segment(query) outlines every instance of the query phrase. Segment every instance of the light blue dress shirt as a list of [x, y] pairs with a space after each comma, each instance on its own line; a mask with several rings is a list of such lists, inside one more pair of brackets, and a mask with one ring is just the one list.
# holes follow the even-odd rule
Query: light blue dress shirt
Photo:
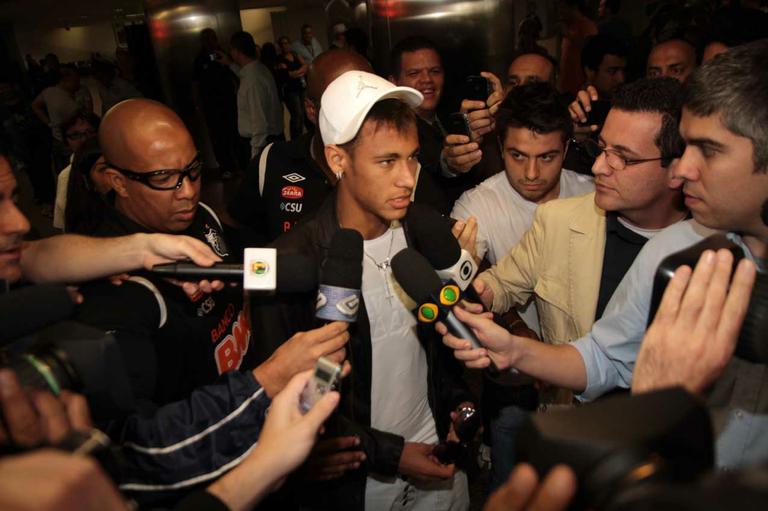
[[[691, 246], [716, 232], [702, 226], [692, 219], [669, 227], [647, 242], [615, 291], [602, 317], [593, 326], [589, 333], [572, 343], [582, 356], [587, 372], [587, 384], [583, 393], [576, 397], [583, 401], [590, 401], [617, 387], [630, 389], [635, 361], [646, 329], [650, 307], [654, 277], [659, 263], [669, 255]], [[768, 460], [768, 372], [765, 365], [754, 364], [734, 357], [707, 397], [718, 439], [717, 444], [717, 464], [723, 468], [738, 466]], [[741, 247], [747, 257], [755, 261], [739, 236], [729, 233], [729, 239]]]

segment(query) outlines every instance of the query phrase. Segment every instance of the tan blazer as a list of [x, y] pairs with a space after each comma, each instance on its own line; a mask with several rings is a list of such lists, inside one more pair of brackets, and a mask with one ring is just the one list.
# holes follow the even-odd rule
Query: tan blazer
[[536, 209], [532, 226], [517, 245], [493, 267], [478, 277], [492, 289], [494, 294], [493, 311], [501, 313], [525, 303], [534, 295], [539, 315], [543, 340], [556, 345], [578, 339], [592, 328], [599, 291], [605, 242], [605, 212], [594, 204], [594, 192], [585, 195], [547, 202]]

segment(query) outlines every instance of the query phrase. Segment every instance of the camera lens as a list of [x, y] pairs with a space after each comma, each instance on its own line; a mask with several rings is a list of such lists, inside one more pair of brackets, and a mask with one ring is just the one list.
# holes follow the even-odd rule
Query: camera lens
[[29, 351], [20, 353], [6, 353], [2, 365], [6, 366], [15, 372], [21, 385], [25, 388], [47, 390], [57, 395], [64, 389], [79, 390], [81, 387], [81, 383], [74, 370], [68, 362], [64, 353], [49, 345], [40, 345]]

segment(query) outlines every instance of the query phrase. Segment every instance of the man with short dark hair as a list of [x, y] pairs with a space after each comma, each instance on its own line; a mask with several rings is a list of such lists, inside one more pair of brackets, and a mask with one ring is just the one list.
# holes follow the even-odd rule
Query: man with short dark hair
[[309, 65], [317, 56], [321, 54], [323, 50], [318, 40], [314, 36], [312, 26], [308, 24], [304, 24], [301, 28], [301, 37], [292, 43], [293, 50], [303, 58], [305, 63]]
[[657, 43], [652, 49], [648, 57], [646, 76], [650, 78], [667, 77], [673, 78], [683, 82], [687, 77], [696, 67], [696, 51], [692, 44], [682, 39], [670, 39], [663, 42]]
[[[350, 70], [334, 80], [323, 93], [319, 124], [328, 165], [340, 178], [334, 193], [310, 220], [300, 224], [274, 243], [279, 250], [308, 252], [322, 261], [332, 238], [339, 228], [356, 229], [364, 239], [361, 309], [356, 322], [350, 325], [350, 354], [355, 376], [342, 391], [341, 417], [332, 436], [356, 435], [359, 441], [351, 446], [362, 453], [351, 457], [348, 465], [326, 472], [326, 477], [340, 479], [318, 487], [318, 493], [306, 496], [313, 509], [387, 509], [406, 500], [413, 509], [467, 509], [466, 477], [451, 465], [440, 465], [431, 455], [434, 444], [449, 435], [450, 413], [459, 403], [472, 401], [455, 362], [434, 340], [434, 331], [418, 327], [407, 298], [395, 282], [388, 262], [409, 243], [403, 222], [416, 181], [417, 157], [419, 146], [413, 109], [418, 106], [422, 96], [414, 89], [396, 86], [373, 74]], [[314, 310], [314, 296], [293, 305], [297, 308], [273, 316], [281, 324], [273, 326], [287, 333], [303, 326]]]
[[283, 138], [283, 111], [273, 74], [258, 60], [256, 45], [251, 35], [246, 32], [236, 32], [230, 39], [230, 57], [239, 68], [238, 73], [240, 82], [237, 93], [238, 130], [241, 137], [241, 168], [245, 169], [249, 160], [257, 155], [266, 144]]
[[88, 140], [96, 136], [100, 122], [100, 118], [91, 112], [78, 112], [62, 123], [62, 129], [67, 145], [72, 153], [70, 157], [69, 165], [62, 169], [57, 178], [56, 195], [53, 216], [53, 227], [60, 229], [64, 229], [67, 194], [72, 163], [76, 151]]
[[[478, 277], [485, 303], [499, 313], [525, 302], [534, 294], [536, 298], [544, 341], [551, 343], [562, 343], [582, 336], [599, 317], [623, 274], [629, 267], [645, 241], [663, 228], [684, 218], [686, 214], [679, 192], [669, 189], [669, 165], [682, 149], [675, 125], [679, 109], [676, 98], [680, 86], [672, 80], [642, 80], [621, 88], [600, 135], [599, 154], [594, 167], [596, 194], [553, 202], [537, 207], [533, 225], [518, 245], [495, 266]], [[562, 265], [565, 254], [572, 264]]]
[[[476, 248], [476, 257], [487, 259], [490, 264], [495, 264], [515, 246], [531, 226], [535, 210], [539, 205], [554, 199], [570, 197], [595, 191], [592, 179], [561, 167], [573, 132], [570, 117], [556, 90], [547, 82], [532, 82], [512, 88], [497, 114], [497, 131], [504, 164], [504, 171], [484, 181], [473, 189], [464, 193], [455, 204], [451, 217], [462, 220], [477, 219], [478, 226]], [[520, 378], [510, 381], [486, 378], [484, 382], [484, 418], [490, 419], [491, 447], [491, 489], [497, 487], [506, 480], [515, 462], [515, 434], [527, 413], [538, 405], [537, 393], [530, 378]], [[519, 308], [520, 316], [510, 326], [518, 332], [523, 325], [540, 336], [541, 332], [535, 306], [531, 301]]]
[[[429, 173], [445, 197], [435, 197], [431, 204], [447, 213], [457, 198], [465, 191], [481, 181], [483, 177], [476, 167], [481, 158], [478, 143], [469, 152], [478, 156], [468, 164], [454, 167], [448, 155], [452, 150], [451, 146], [443, 144], [447, 134], [437, 114], [445, 83], [445, 73], [439, 51], [433, 42], [421, 36], [412, 36], [402, 40], [393, 47], [390, 56], [390, 81], [398, 85], [416, 88], [423, 96], [425, 101], [416, 109], [420, 149], [419, 161], [423, 172]], [[493, 129], [493, 113], [502, 96], [502, 88], [496, 77], [483, 71], [482, 76], [491, 81], [494, 89], [486, 101], [474, 101], [463, 99], [460, 112], [465, 113], [474, 138], [478, 140]], [[463, 146], [470, 147], [468, 136]]]
[[582, 51], [581, 58], [582, 67], [585, 73], [587, 85], [592, 85], [596, 88], [600, 98], [609, 100], [617, 87], [624, 83], [627, 53], [626, 47], [619, 41], [607, 35], [598, 34], [588, 39]]
[[[228, 207], [229, 214], [248, 231], [240, 233], [246, 245], [272, 242], [282, 234], [289, 231], [299, 220], [312, 214], [332, 191], [337, 179], [326, 163], [323, 152], [323, 142], [318, 131], [313, 130], [293, 140], [275, 142], [267, 145], [257, 158], [253, 159], [246, 172], [245, 178]], [[334, 49], [323, 53], [314, 60], [307, 74], [308, 86], [304, 104], [309, 122], [316, 126], [320, 105], [320, 99], [326, 87], [338, 76], [349, 70], [372, 71], [369, 63], [358, 54], [344, 49]]]

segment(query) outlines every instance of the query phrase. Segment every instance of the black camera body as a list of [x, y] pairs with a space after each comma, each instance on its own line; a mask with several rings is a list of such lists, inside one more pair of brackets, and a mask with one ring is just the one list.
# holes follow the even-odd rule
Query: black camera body
[[114, 335], [78, 322], [67, 320], [52, 325], [8, 343], [0, 352], [0, 365], [14, 369], [23, 387], [49, 390], [56, 394], [62, 390], [67, 389], [82, 393], [87, 398], [95, 421], [124, 415], [135, 409], [135, 402], [127, 372], [124, 366], [122, 354]]
[[521, 446], [521, 459], [532, 464], [542, 477], [556, 465], [562, 463], [571, 467], [578, 477], [578, 492], [571, 509], [607, 509], [625, 492], [653, 483], [684, 483], [693, 481], [712, 469], [714, 462], [714, 437], [708, 412], [703, 403], [679, 387], [635, 396], [624, 395], [605, 398], [583, 406], [534, 414], [527, 418], [517, 437], [516, 444]]
[[[768, 301], [768, 275], [757, 273], [748, 310], [744, 320], [734, 355], [750, 362], [764, 364], [768, 363]], [[660, 263], [655, 275], [648, 321], [648, 326], [653, 321], [667, 285], [672, 278], [676, 269], [683, 265], [695, 267], [702, 253], [706, 250], [728, 249], [734, 254], [734, 268], [744, 256], [743, 251], [723, 234], [715, 234], [688, 248], [668, 256]]]

